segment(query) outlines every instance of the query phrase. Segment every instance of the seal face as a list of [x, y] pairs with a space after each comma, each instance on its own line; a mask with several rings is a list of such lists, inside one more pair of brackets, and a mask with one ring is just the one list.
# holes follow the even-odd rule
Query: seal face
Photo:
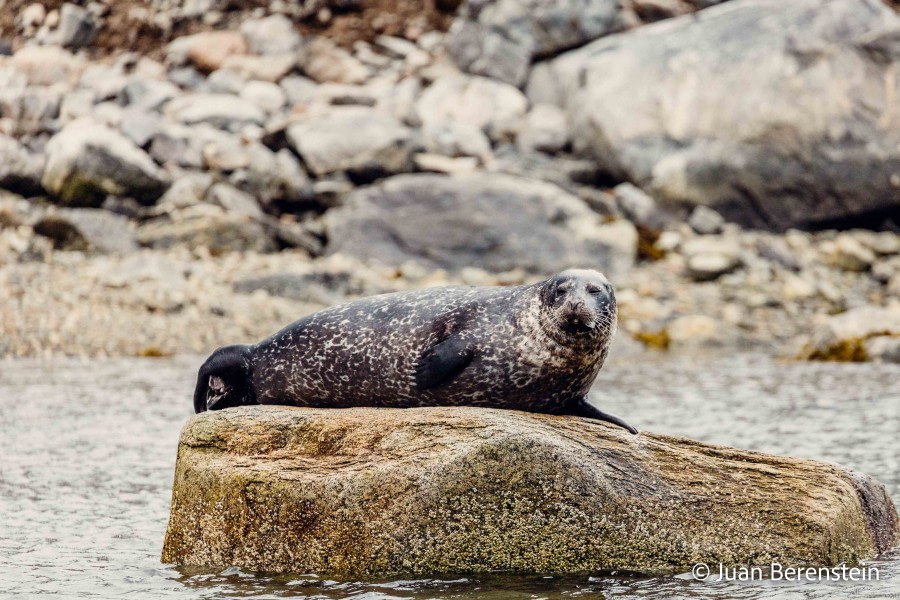
[[256, 345], [228, 346], [215, 351], [200, 369], [194, 402], [196, 412], [245, 404], [282, 404], [313, 407], [379, 406], [400, 408], [430, 406], [476, 406], [555, 414], [573, 414], [609, 421], [637, 433], [631, 426], [589, 404], [585, 397], [605, 360], [616, 328], [616, 303], [613, 288], [605, 277], [597, 271], [572, 269], [535, 284], [512, 287], [445, 287], [373, 296], [323, 310], [299, 320]]

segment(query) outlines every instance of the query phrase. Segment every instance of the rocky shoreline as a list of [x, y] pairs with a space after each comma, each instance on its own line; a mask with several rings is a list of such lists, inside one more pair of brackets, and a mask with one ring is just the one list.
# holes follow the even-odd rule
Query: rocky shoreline
[[[654, 348], [755, 347], [783, 356], [819, 359], [900, 361], [900, 247], [897, 217], [900, 175], [900, 84], [885, 75], [897, 65], [897, 11], [874, 0], [799, 0], [788, 10], [769, 0], [705, 2], [557, 5], [523, 17], [521, 3], [463, 3], [456, 18], [361, 29], [356, 40], [331, 34], [326, 21], [311, 29], [306, 19], [330, 8], [327, 2], [302, 18], [277, 1], [235, 12], [213, 1], [154, 3], [149, 17], [177, 22], [152, 50], [118, 51], [100, 43], [120, 9], [32, 3], [3, 25], [0, 80], [0, 356], [150, 356], [209, 351], [222, 344], [258, 340], [309, 311], [362, 295], [440, 284], [518, 284], [576, 264], [606, 270], [618, 288], [621, 336]], [[729, 38], [733, 21], [763, 29]], [[185, 16], [196, 3], [220, 16]]]

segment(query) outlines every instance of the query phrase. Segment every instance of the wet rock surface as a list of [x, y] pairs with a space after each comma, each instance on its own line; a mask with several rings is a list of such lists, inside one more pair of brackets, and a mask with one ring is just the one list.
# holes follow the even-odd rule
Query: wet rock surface
[[892, 546], [900, 535], [896, 510], [882, 484], [837, 465], [750, 452], [657, 434], [630, 434], [590, 420], [470, 408], [321, 410], [277, 407], [245, 407], [195, 416], [182, 431], [163, 561], [194, 566], [234, 566], [263, 571], [315, 572], [340, 577], [377, 577], [404, 573], [418, 576], [496, 571], [551, 574], [618, 570], [651, 573], [679, 571], [699, 562], [735, 565], [777, 562], [787, 565], [831, 565], [868, 558]]

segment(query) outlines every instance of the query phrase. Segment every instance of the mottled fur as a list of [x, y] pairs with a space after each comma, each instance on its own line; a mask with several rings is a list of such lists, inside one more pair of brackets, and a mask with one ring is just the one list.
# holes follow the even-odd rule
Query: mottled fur
[[599, 272], [572, 270], [537, 284], [513, 287], [447, 287], [369, 297], [315, 313], [292, 324], [254, 346], [229, 346], [213, 354], [201, 370], [195, 400], [196, 411], [252, 403], [338, 408], [359, 406], [406, 407], [467, 405], [556, 414], [582, 414], [628, 426], [586, 404], [585, 397], [605, 359], [616, 327], [616, 305], [612, 288]]

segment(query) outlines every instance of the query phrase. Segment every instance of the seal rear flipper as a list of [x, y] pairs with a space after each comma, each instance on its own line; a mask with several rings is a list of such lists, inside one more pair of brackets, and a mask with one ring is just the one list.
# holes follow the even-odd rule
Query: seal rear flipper
[[196, 414], [208, 410], [217, 410], [230, 407], [257, 403], [252, 385], [251, 374], [250, 345], [233, 345], [221, 348], [215, 351], [200, 368], [193, 400]]
[[627, 430], [633, 434], [638, 434], [638, 430], [633, 427], [620, 418], [602, 411], [597, 408], [588, 402], [586, 398], [581, 398], [575, 404], [572, 414], [583, 417], [600, 420], [614, 424]]
[[415, 369], [415, 382], [417, 390], [425, 390], [433, 388], [448, 382], [457, 376], [471, 363], [474, 353], [469, 344], [455, 335], [445, 339], [426, 350], [420, 358]]

